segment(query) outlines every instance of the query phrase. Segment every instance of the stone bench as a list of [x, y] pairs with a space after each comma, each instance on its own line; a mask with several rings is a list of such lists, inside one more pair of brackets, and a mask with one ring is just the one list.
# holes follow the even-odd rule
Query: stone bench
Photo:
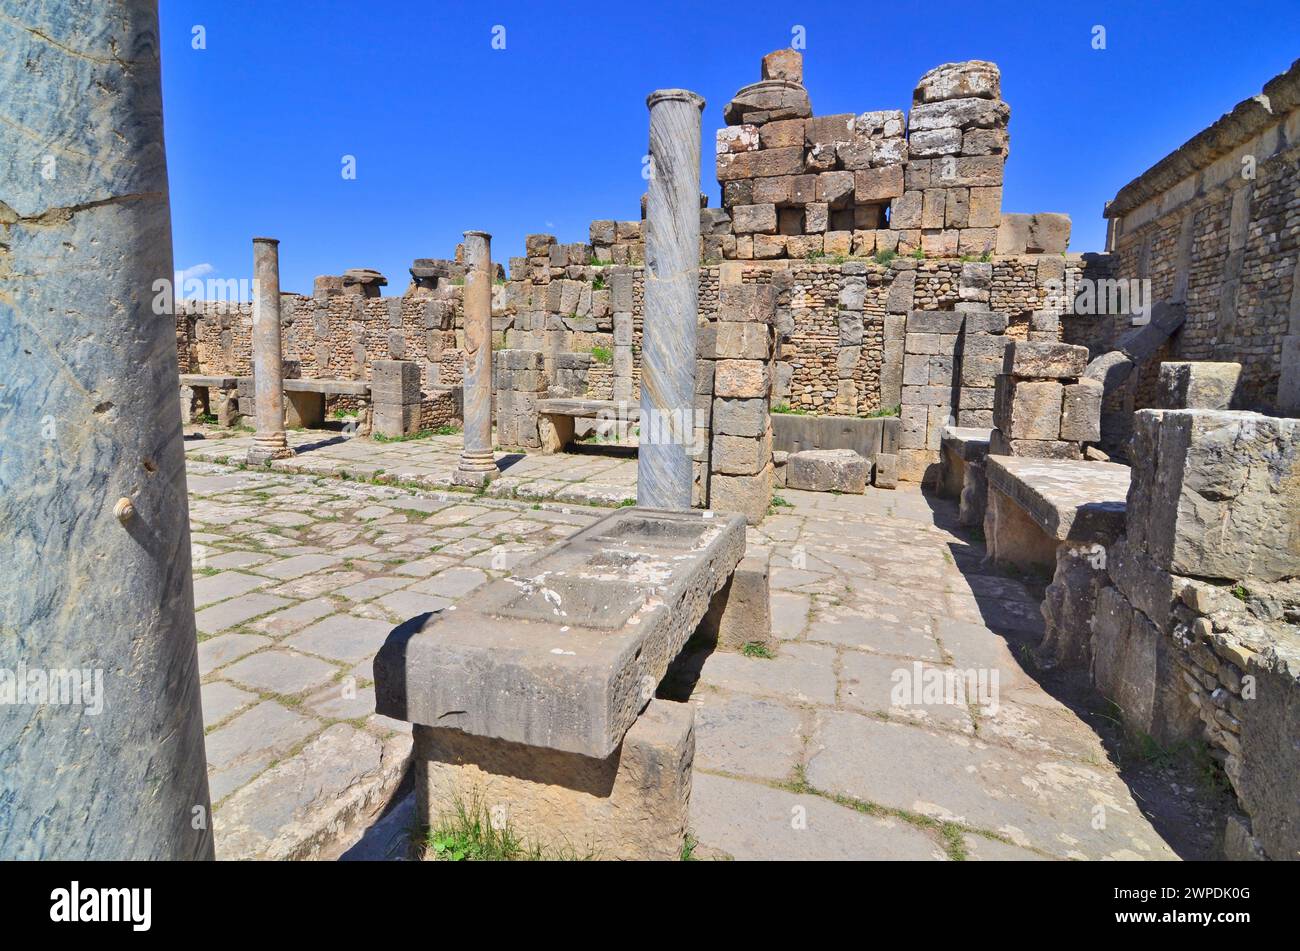
[[1047, 666], [1076, 666], [1085, 660], [1098, 592], [1106, 584], [1109, 549], [1124, 532], [1130, 476], [1128, 467], [1112, 463], [988, 455], [985, 465], [988, 497], [983, 527], [989, 555], [999, 566], [1051, 572], [1042, 607], [1045, 629], [1038, 651], [1039, 660]]
[[984, 525], [988, 553], [998, 565], [1030, 570], [1055, 567], [1057, 547], [1066, 543], [1074, 545], [1107, 545], [1123, 533], [1130, 472], [1129, 467], [1112, 463], [988, 455], [987, 460], [988, 502]]
[[444, 612], [418, 617], [394, 630], [374, 661], [377, 713], [413, 723], [415, 775], [420, 822], [432, 824], [458, 804], [474, 803], [507, 820], [520, 836], [546, 845], [590, 849], [607, 858], [676, 858], [684, 836], [694, 742], [692, 707], [653, 698], [669, 666], [727, 590], [745, 549], [744, 517], [630, 508], [615, 512], [519, 565], [509, 577], [490, 582]]
[[284, 379], [286, 426], [290, 428], [318, 428], [324, 423], [325, 398], [343, 396], [355, 397], [368, 404], [371, 398], [371, 384], [365, 381], [326, 379]]
[[197, 415], [215, 414], [219, 426], [230, 427], [237, 425], [240, 417], [238, 402], [238, 377], [229, 375], [180, 374], [179, 378], [182, 421], [187, 424], [194, 422]]
[[576, 398], [545, 398], [537, 401], [539, 435], [543, 454], [563, 452], [566, 446], [574, 441], [575, 420], [585, 418], [616, 419], [622, 422], [637, 422], [640, 418], [640, 404], [619, 401]]
[[941, 495], [959, 499], [959, 523], [965, 526], [983, 525], [987, 498], [987, 479], [985, 471], [985, 462], [988, 455], [991, 429], [949, 426], [944, 429], [941, 439], [941, 458], [939, 483]]

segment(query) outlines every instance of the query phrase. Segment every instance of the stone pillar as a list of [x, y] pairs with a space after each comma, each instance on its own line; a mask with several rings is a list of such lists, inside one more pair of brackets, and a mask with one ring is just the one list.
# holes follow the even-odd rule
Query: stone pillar
[[51, 3], [6, 6], [0, 32], [0, 203], [0, 268], [6, 275], [0, 301], [0, 368], [7, 408], [0, 423], [4, 454], [0, 515], [0, 584], [6, 601], [0, 648], [0, 694], [7, 694], [0, 721], [0, 859], [185, 860], [212, 858], [213, 847], [198, 676], [182, 432], [176, 406], [178, 371], [175, 324], [167, 290], [173, 278], [156, 3]]
[[670, 89], [653, 92], [646, 100], [650, 110], [650, 151], [652, 167], [647, 205], [640, 433], [638, 460], [638, 505], [645, 507], [684, 510], [692, 505], [693, 470], [690, 449], [694, 435], [694, 377], [698, 303], [700, 139], [703, 98], [686, 90]]
[[294, 454], [287, 444], [284, 422], [283, 366], [281, 337], [278, 239], [260, 237], [253, 239], [255, 287], [254, 291], [252, 341], [256, 418], [256, 430], [253, 447], [248, 450], [247, 461], [249, 465], [266, 465], [273, 459], [290, 457]]
[[463, 389], [464, 415], [464, 446], [458, 465], [451, 479], [455, 484], [476, 487], [484, 486], [499, 473], [492, 450], [492, 401], [491, 298], [492, 272], [489, 233], [468, 230], [464, 235], [465, 279], [463, 305], [466, 352]]

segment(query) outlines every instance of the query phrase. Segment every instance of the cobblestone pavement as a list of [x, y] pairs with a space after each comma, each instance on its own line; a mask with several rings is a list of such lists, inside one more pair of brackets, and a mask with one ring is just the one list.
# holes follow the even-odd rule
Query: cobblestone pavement
[[[844, 497], [781, 490], [789, 504], [750, 532], [749, 547], [771, 550], [774, 628], [779, 641], [772, 658], [702, 651], [682, 659], [671, 689], [697, 706], [697, 748], [691, 821], [698, 855], [744, 858], [1174, 858], [1133, 798], [1095, 731], [1035, 681], [1026, 651], [1042, 632], [1038, 605], [1021, 584], [982, 566], [983, 548], [950, 531], [951, 506], [906, 488]], [[561, 502], [564, 487], [538, 502], [411, 488], [410, 472], [434, 482], [455, 463], [459, 436], [399, 443], [341, 442], [298, 457], [321, 475], [245, 470], [198, 459], [238, 450], [239, 436], [188, 446], [199, 652], [217, 847], [220, 857], [331, 858], [360, 837], [397, 790], [411, 743], [407, 725], [374, 715], [371, 659], [392, 626], [420, 613], [444, 609], [473, 588], [601, 515], [604, 510]], [[518, 488], [539, 483], [625, 488], [629, 462], [604, 455], [528, 456], [514, 465]], [[997, 673], [996, 703], [923, 703], [898, 691], [946, 672]], [[368, 853], [390, 855], [409, 801], [381, 825], [392, 833]], [[358, 465], [399, 474], [400, 486], [362, 482]]]
[[[461, 435], [431, 436], [406, 441], [378, 442], [367, 437], [351, 437], [343, 433], [319, 430], [288, 432], [288, 442], [298, 453], [292, 458], [274, 461], [271, 468], [275, 472], [340, 475], [359, 480], [376, 480], [415, 488], [444, 490], [452, 488], [451, 478], [463, 444]], [[529, 501], [554, 501], [569, 504], [616, 505], [635, 497], [636, 463], [634, 451], [578, 445], [578, 451], [552, 455], [496, 452], [501, 474], [487, 488], [487, 497]], [[206, 426], [186, 428], [199, 436], [185, 439], [188, 459], [241, 464], [254, 440], [250, 432]]]

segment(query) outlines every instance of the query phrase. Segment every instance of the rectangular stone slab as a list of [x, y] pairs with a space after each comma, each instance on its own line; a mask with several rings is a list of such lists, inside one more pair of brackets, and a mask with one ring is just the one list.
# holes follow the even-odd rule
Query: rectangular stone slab
[[593, 418], [605, 413], [609, 419], [617, 418], [621, 412], [623, 419], [631, 421], [640, 420], [640, 404], [580, 398], [547, 398], [538, 401], [538, 410], [539, 414], [570, 416], [577, 418]]
[[701, 512], [628, 508], [614, 512], [562, 542], [517, 565], [512, 576], [492, 582], [441, 613], [415, 618], [394, 630], [374, 661], [377, 712], [397, 719], [595, 757], [612, 754], [707, 611], [713, 596], [731, 577], [745, 550], [745, 518]]
[[181, 385], [192, 387], [204, 387], [220, 389], [232, 389], [237, 386], [238, 380], [235, 376], [192, 374], [180, 374], [179, 377]]
[[332, 395], [369, 396], [372, 387], [369, 383], [361, 381], [318, 379], [287, 379], [283, 381], [283, 390], [291, 392], [308, 392]]
[[1123, 533], [1130, 476], [1129, 467], [1112, 463], [989, 455], [986, 465], [988, 483], [1014, 501], [1052, 538], [1061, 541], [1109, 543]]

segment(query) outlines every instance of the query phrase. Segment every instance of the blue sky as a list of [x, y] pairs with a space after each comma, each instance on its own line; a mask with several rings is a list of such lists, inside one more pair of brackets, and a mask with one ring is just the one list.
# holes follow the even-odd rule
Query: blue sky
[[[389, 293], [402, 293], [413, 257], [449, 257], [465, 229], [489, 230], [497, 261], [521, 254], [526, 233], [553, 232], [562, 241], [585, 241], [591, 218], [638, 218], [648, 120], [644, 97], [656, 87], [685, 86], [706, 97], [702, 186], [717, 206], [711, 142], [723, 107], [740, 86], [758, 80], [761, 55], [790, 44], [796, 26], [806, 38], [805, 79], [816, 115], [907, 107], [917, 77], [939, 63], [976, 58], [997, 61], [1012, 111], [1004, 211], [1067, 211], [1074, 220], [1072, 250], [1101, 250], [1104, 238], [1103, 204], [1126, 182], [1289, 66], [1300, 54], [1300, 5], [1295, 1], [1269, 3], [942, 3], [714, 2], [710, 3], [416, 2], [412, 0], [162, 0], [163, 77], [176, 267], [223, 278], [249, 277], [254, 234], [280, 237], [283, 288], [310, 293], [313, 275], [373, 266], [389, 276]], [[1095, 26], [1105, 27], [1106, 49], [1091, 47]], [[347, 155], [356, 157], [356, 179], [340, 174]], [[492, 48], [496, 26], [504, 26], [505, 49]], [[195, 27], [202, 27], [206, 49], [193, 49]]]

